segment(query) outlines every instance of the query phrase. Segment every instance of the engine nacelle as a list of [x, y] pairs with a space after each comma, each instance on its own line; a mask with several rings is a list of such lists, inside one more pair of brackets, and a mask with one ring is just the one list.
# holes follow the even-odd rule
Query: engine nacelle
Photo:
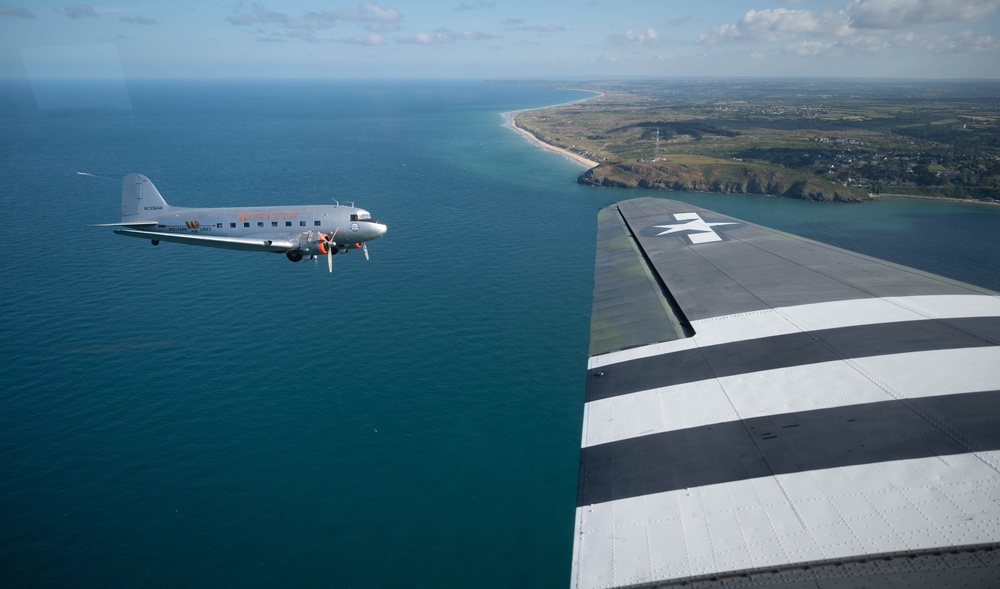
[[306, 255], [326, 255], [329, 247], [336, 244], [330, 244], [329, 235], [325, 233], [317, 231], [310, 231], [300, 235], [299, 242], [299, 250]]

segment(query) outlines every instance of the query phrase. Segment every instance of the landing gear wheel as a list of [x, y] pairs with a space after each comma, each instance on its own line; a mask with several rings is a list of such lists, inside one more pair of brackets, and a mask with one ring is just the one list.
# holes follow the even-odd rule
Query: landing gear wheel
[[303, 255], [298, 251], [287, 251], [286, 256], [290, 262], [298, 262], [303, 259]]

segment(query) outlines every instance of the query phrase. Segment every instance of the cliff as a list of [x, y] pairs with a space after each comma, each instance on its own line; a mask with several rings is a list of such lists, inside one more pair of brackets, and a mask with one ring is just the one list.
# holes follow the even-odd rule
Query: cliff
[[854, 202], [867, 200], [871, 197], [862, 188], [846, 186], [839, 182], [828, 180], [822, 176], [794, 171], [782, 168], [734, 163], [685, 164], [660, 161], [653, 163], [603, 163], [589, 170], [578, 178], [579, 183], [588, 185], [667, 190], [715, 192], [742, 194], [762, 194], [816, 201]]

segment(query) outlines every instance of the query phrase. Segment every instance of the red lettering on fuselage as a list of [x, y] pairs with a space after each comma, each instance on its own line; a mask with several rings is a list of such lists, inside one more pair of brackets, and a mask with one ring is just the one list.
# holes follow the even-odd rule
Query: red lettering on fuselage
[[281, 212], [277, 213], [238, 213], [238, 221], [259, 220], [279, 220], [277, 219], [290, 220], [297, 219], [297, 213], [293, 212]]

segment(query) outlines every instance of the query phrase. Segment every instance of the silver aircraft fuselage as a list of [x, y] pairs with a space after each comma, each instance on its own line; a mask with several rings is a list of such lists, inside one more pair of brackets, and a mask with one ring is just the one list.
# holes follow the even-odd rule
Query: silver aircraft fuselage
[[147, 239], [156, 245], [163, 241], [234, 250], [283, 253], [293, 262], [319, 255], [332, 255], [352, 249], [363, 249], [368, 258], [366, 242], [380, 237], [388, 230], [385, 224], [373, 219], [368, 211], [357, 207], [338, 204], [328, 205], [307, 205], [199, 208], [169, 206], [147, 177], [140, 174], [130, 174], [122, 179], [122, 222], [97, 225], [118, 227], [116, 234]]
[[227, 238], [233, 239], [212, 239], [196, 244], [227, 249], [253, 251], [262, 249], [274, 252], [285, 252], [290, 246], [299, 248], [304, 253], [326, 253], [316, 246], [321, 235], [329, 236], [329, 242], [339, 249], [345, 249], [379, 237], [386, 232], [386, 225], [372, 218], [367, 210], [347, 205], [306, 205], [233, 208], [191, 208], [173, 207], [145, 217], [156, 224], [115, 230], [116, 234], [192, 244], [190, 237]]

